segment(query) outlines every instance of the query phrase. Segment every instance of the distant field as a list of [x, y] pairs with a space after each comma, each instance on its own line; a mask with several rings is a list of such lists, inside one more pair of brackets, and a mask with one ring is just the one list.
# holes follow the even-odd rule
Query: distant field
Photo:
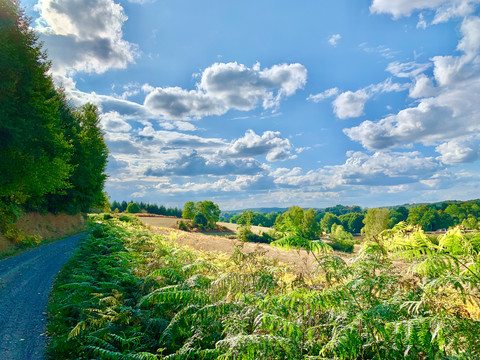
[[[182, 219], [156, 216], [157, 217], [145, 217], [139, 216], [142, 222], [154, 227], [153, 231], [174, 239], [180, 245], [185, 245], [203, 251], [216, 251], [228, 254], [232, 254], [236, 246], [240, 245], [243, 246], [243, 251], [249, 253], [255, 251], [263, 252], [265, 256], [273, 258], [283, 263], [291, 264], [294, 268], [296, 272], [307, 274], [313, 270], [315, 262], [313, 255], [307, 254], [304, 250], [298, 251], [287, 251], [279, 249], [267, 244], [248, 243], [244, 243], [238, 240], [225, 238], [223, 235], [232, 234], [230, 233], [209, 233], [207, 234], [181, 231], [173, 228], [177, 221]], [[217, 224], [222, 225], [235, 232], [239, 228], [237, 224], [219, 222]], [[252, 231], [259, 233], [271, 230], [271, 228], [252, 226]], [[347, 260], [354, 255], [341, 252], [334, 252], [339, 256]], [[359, 251], [360, 246], [355, 244], [355, 253]]]
[[[145, 223], [152, 226], [161, 227], [173, 228], [178, 221], [183, 220], [178, 218], [158, 216], [145, 216], [139, 215], [139, 218]], [[217, 224], [225, 227], [236, 233], [239, 225], [230, 223], [217, 222]], [[252, 226], [252, 231], [258, 234], [272, 230], [271, 228], [255, 226]]]

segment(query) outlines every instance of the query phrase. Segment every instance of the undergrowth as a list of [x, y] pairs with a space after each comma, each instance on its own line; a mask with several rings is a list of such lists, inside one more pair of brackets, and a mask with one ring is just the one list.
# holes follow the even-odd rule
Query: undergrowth
[[[285, 268], [262, 256], [262, 252], [244, 253], [240, 245], [230, 257], [179, 248], [170, 239], [151, 233], [133, 218], [118, 220], [97, 216], [93, 231], [58, 277], [50, 300], [48, 331], [50, 338], [47, 354], [48, 359], [339, 359], [451, 359], [478, 358], [480, 347], [478, 339], [480, 324], [472, 309], [478, 309], [478, 290], [470, 273], [468, 297], [463, 301], [458, 288], [447, 281], [441, 282], [442, 297], [433, 297], [431, 283], [415, 272], [408, 277], [400, 275], [389, 259], [385, 245], [367, 243], [357, 257], [348, 263], [331, 253], [318, 254], [319, 275], [308, 279], [289, 273]], [[441, 281], [443, 275], [430, 273], [428, 279]], [[478, 274], [478, 266], [472, 270]]]

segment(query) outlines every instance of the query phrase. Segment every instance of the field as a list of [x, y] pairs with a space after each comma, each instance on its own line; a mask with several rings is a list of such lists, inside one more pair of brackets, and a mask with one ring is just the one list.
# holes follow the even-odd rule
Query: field
[[[305, 250], [295, 251], [288, 251], [276, 248], [266, 244], [242, 243], [237, 240], [226, 238], [225, 235], [235, 234], [238, 227], [237, 224], [219, 222], [217, 224], [228, 228], [233, 231], [230, 233], [218, 233], [214, 235], [199, 233], [191, 233], [171, 228], [180, 220], [176, 218], [162, 217], [140, 217], [138, 218], [144, 223], [152, 227], [152, 231], [170, 238], [178, 244], [182, 246], [186, 246], [203, 251], [217, 251], [226, 254], [231, 255], [234, 251], [237, 245], [241, 244], [244, 252], [249, 253], [256, 251], [260, 251], [265, 256], [294, 267], [295, 271], [301, 273], [308, 273], [312, 271], [314, 267], [315, 261], [313, 254], [307, 254]], [[271, 228], [252, 226], [252, 231], [257, 233], [271, 231]], [[340, 252], [334, 252], [339, 256], [346, 260], [354, 256], [349, 254]], [[361, 247], [356, 244], [356, 251]]]

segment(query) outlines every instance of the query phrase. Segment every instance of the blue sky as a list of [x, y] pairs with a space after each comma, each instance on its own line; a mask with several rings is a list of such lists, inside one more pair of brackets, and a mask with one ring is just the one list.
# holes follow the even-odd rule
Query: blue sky
[[52, 75], [57, 83], [62, 85], [75, 106], [90, 101], [101, 108], [106, 141], [111, 151], [106, 188], [112, 200], [132, 200], [179, 206], [190, 200], [214, 200], [223, 209], [277, 206], [324, 207], [339, 204], [371, 207], [452, 199], [465, 200], [479, 197], [480, 117], [480, 27], [479, 0], [469, 0], [257, 1], [75, 0], [30, 0], [22, 2], [52, 61]]

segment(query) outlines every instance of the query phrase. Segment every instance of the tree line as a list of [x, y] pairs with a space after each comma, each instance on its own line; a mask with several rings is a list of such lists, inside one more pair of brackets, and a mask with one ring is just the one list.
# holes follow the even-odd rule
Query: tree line
[[8, 0], [0, 0], [0, 7], [0, 203], [0, 232], [5, 233], [22, 211], [61, 212], [72, 214], [89, 211], [95, 208], [104, 208], [108, 202], [104, 189], [105, 175], [108, 152], [99, 123], [99, 111], [94, 105], [89, 104], [76, 108], [69, 104], [63, 91], [56, 88], [49, 73], [50, 63], [36, 35], [30, 26], [30, 21], [19, 8], [16, 1]]
[[[126, 212], [134, 212], [136, 213], [141, 212], [145, 212], [151, 214], [161, 215], [168, 216], [172, 216], [180, 218], [182, 217], [182, 210], [177, 208], [168, 208], [163, 205], [158, 205], [154, 203], [146, 203], [142, 202], [138, 203], [132, 202], [133, 201], [127, 202], [125, 201], [119, 202], [115, 200], [111, 203], [110, 207], [111, 211]], [[127, 211], [127, 209], [130, 204], [134, 204], [138, 206], [138, 211], [134, 210], [135, 211]]]
[[[480, 214], [480, 200], [471, 200], [466, 202], [456, 201], [450, 201], [421, 205], [409, 205], [387, 208], [383, 208], [383, 213], [386, 218], [385, 228], [392, 228], [397, 224], [403, 221], [409, 224], [418, 225], [425, 231], [433, 231], [443, 229], [459, 225], [471, 230], [479, 228]], [[358, 206], [349, 206], [338, 205], [320, 210], [311, 209], [315, 214], [315, 219], [319, 225], [319, 228], [326, 233], [330, 233], [333, 225], [341, 225], [347, 231], [353, 234], [360, 233], [362, 229], [365, 225], [364, 220], [369, 209], [363, 209]], [[282, 213], [261, 213], [247, 210], [242, 213], [229, 216], [225, 218], [222, 213], [220, 220], [244, 225], [248, 218], [251, 225], [259, 226], [272, 227], [279, 221], [282, 222]]]

